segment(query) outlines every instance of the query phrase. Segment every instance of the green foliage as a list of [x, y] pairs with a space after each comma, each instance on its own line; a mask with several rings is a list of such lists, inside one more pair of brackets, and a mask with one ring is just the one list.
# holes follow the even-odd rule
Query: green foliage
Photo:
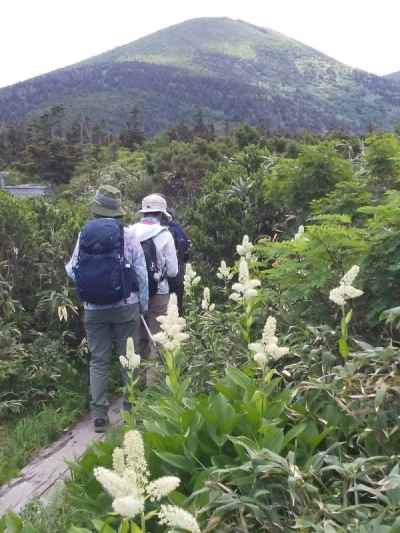
[[[42, 408], [28, 414], [19, 418], [17, 422], [8, 422], [6, 434], [0, 450], [0, 485], [17, 476], [19, 471], [37, 451], [50, 444], [74, 422], [78, 419], [86, 406], [86, 385], [85, 380], [78, 379], [75, 375], [75, 383], [66, 381], [53, 393], [51, 402], [47, 402]], [[44, 397], [47, 391], [43, 385], [43, 389], [38, 391], [39, 396]], [[14, 400], [19, 404], [23, 404], [25, 398]], [[29, 394], [29, 400], [32, 401], [34, 394]], [[42, 378], [45, 382], [47, 376], [43, 374]], [[5, 402], [3, 400], [0, 405], [3, 406]], [[28, 372], [32, 370], [27, 368]], [[28, 391], [24, 394], [28, 395]]]
[[[397, 409], [399, 394], [397, 334], [400, 208], [400, 193], [396, 189], [397, 139], [381, 134], [366, 139], [365, 152], [356, 138], [304, 136], [293, 141], [281, 136], [267, 139], [250, 128], [243, 127], [232, 138], [223, 140], [198, 139], [181, 141], [163, 134], [135, 151], [88, 148], [70, 187], [56, 201], [18, 201], [0, 194], [0, 307], [3, 319], [0, 330], [0, 410], [10, 418], [31, 402], [58, 401], [57, 390], [74, 389], [78, 370], [83, 375], [80, 356], [74, 355], [83, 334], [74, 311], [76, 302], [62, 270], [87, 213], [84, 203], [102, 181], [121, 187], [132, 214], [145, 191], [167, 190], [169, 202], [180, 206], [216, 308], [205, 310], [199, 303], [202, 286], [193, 288], [185, 306], [190, 339], [180, 354], [166, 353], [167, 383], [137, 395], [134, 420], [144, 436], [152, 476], [178, 474], [183, 483], [173, 502], [197, 510], [203, 531], [219, 531], [333, 531], [338, 533], [395, 532], [400, 512], [398, 458], [400, 439]], [[72, 531], [127, 527], [120, 517], [111, 514], [111, 500], [92, 475], [94, 466], [111, 466], [113, 446], [108, 442], [95, 445], [75, 466], [63, 500], [68, 516], [54, 520], [54, 532], [73, 526]], [[251, 279], [260, 278], [263, 285], [250, 303], [236, 304], [228, 297], [240, 268], [233, 266], [234, 279], [216, 282], [211, 267], [223, 259], [231, 261], [244, 233], [257, 242], [249, 263]], [[15, 448], [7, 441], [4, 463], [13, 470], [2, 474], [7, 479], [36, 447], [51, 437], [55, 412], [46, 407], [43, 414], [15, 425]], [[265, 366], [257, 366], [247, 345], [262, 338], [265, 319], [271, 314], [278, 319], [279, 346], [290, 349], [268, 357]], [[355, 263], [362, 269], [354, 285], [365, 293], [342, 312], [329, 298], [330, 290], [338, 286], [344, 273]], [[41, 526], [43, 531], [52, 531], [40, 512], [21, 521], [16, 517], [1, 518], [0, 532], [7, 520], [16, 528]], [[56, 316], [66, 308], [69, 323], [60, 322]], [[293, 238], [299, 221], [307, 226]], [[379, 316], [388, 320], [387, 326], [378, 322]]]
[[269, 154], [267, 150], [259, 150], [250, 145], [244, 152], [236, 154], [226, 163], [219, 166], [217, 171], [209, 177], [194, 207], [189, 214], [191, 236], [207, 262], [217, 263], [222, 258], [230, 260], [243, 227], [248, 228], [247, 232], [251, 238], [261, 235], [266, 231], [272, 216], [269, 206], [263, 199], [259, 192], [263, 182], [263, 165], [268, 163]]
[[376, 325], [381, 312], [398, 304], [398, 295], [400, 290], [399, 279], [399, 272], [400, 250], [399, 244], [400, 228], [400, 195], [397, 191], [386, 194], [380, 205], [365, 207], [359, 210], [370, 217], [366, 224], [371, 236], [371, 242], [369, 250], [364, 262], [363, 275], [365, 279], [365, 288], [369, 301], [368, 309], [371, 322]]
[[187, 197], [192, 198], [201, 186], [204, 176], [211, 170], [216, 169], [216, 163], [221, 157], [216, 146], [201, 139], [197, 139], [192, 143], [188, 143], [173, 141], [166, 146], [156, 150], [152, 150], [150, 145], [150, 150], [147, 154], [146, 164], [146, 168], [149, 174], [154, 176], [162, 192], [171, 196], [182, 199]]
[[315, 147], [304, 147], [297, 159], [281, 159], [273, 168], [270, 176], [266, 177], [265, 190], [266, 198], [276, 206], [295, 210], [302, 214], [307, 210], [311, 201], [320, 198], [330, 192], [338, 182], [349, 180], [352, 172], [350, 163], [339, 156], [333, 147], [327, 144], [322, 144]]
[[319, 224], [307, 226], [305, 236], [297, 240], [280, 242], [266, 241], [261, 242], [258, 249], [266, 269], [262, 268], [261, 273], [270, 288], [271, 303], [281, 309], [286, 310], [285, 317], [289, 324], [300, 318], [314, 323], [319, 320], [328, 321], [332, 311], [332, 303], [328, 301], [329, 290], [335, 287], [337, 282], [352, 265], [360, 263], [368, 249], [364, 230], [351, 227], [349, 218], [345, 216], [327, 216], [319, 218]]
[[386, 190], [393, 187], [397, 188], [400, 175], [400, 144], [398, 139], [395, 135], [387, 134], [385, 135], [373, 136], [367, 140], [367, 147], [365, 156], [367, 167], [376, 183], [376, 186], [380, 189]]
[[246, 124], [242, 124], [234, 133], [236, 142], [238, 146], [241, 150], [249, 145], [255, 145], [259, 142], [261, 137], [259, 132], [255, 129]]

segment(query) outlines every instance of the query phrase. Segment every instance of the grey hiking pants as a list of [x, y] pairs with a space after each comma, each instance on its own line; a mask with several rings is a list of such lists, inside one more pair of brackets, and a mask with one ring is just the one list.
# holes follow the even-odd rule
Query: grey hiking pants
[[[107, 418], [108, 409], [110, 404], [109, 393], [109, 375], [113, 351], [113, 342], [115, 346], [115, 352], [118, 357], [126, 354], [126, 343], [129, 336], [134, 339], [135, 351], [139, 351], [140, 317], [138, 303], [114, 308], [95, 310], [85, 310], [84, 320], [89, 350], [91, 355], [90, 362], [90, 385], [91, 409], [94, 418]], [[127, 372], [121, 366], [122, 377], [125, 385], [127, 378]], [[124, 408], [128, 410], [129, 404], [124, 398]]]

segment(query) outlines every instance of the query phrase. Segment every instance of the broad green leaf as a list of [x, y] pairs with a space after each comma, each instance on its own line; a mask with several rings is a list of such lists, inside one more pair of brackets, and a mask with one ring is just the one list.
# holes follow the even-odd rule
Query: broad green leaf
[[280, 453], [283, 447], [284, 443], [284, 438], [283, 429], [270, 425], [265, 425], [261, 427], [259, 431], [262, 435], [260, 442], [262, 448], [267, 449], [276, 453]]
[[245, 436], [241, 436], [237, 437], [229, 436], [229, 440], [236, 446], [240, 446], [244, 448], [247, 452], [249, 455], [254, 454], [260, 449], [256, 442]]
[[99, 520], [95, 519], [97, 520], [93, 520], [92, 522], [94, 526], [99, 533], [115, 533], [115, 531], [113, 528], [103, 521]]
[[285, 448], [289, 443], [303, 432], [306, 428], [306, 423], [300, 423], [292, 428], [292, 429], [285, 435], [283, 444]]
[[196, 468], [193, 462], [183, 455], [179, 455], [167, 452], [161, 452], [154, 449], [154, 452], [160, 459], [177, 468], [186, 472], [192, 473]]
[[244, 390], [249, 398], [253, 395], [256, 388], [256, 384], [254, 380], [249, 377], [242, 371], [236, 368], [229, 368], [226, 370], [226, 374], [229, 379]]

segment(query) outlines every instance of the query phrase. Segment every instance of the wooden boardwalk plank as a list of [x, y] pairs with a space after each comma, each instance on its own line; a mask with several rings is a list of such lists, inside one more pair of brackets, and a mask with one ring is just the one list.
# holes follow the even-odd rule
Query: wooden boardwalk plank
[[[80, 458], [92, 442], [104, 438], [104, 434], [99, 434], [94, 432], [89, 413], [77, 424], [51, 446], [41, 451], [21, 472], [20, 476], [11, 481], [0, 489], [0, 516], [8, 511], [20, 512], [29, 501], [35, 498], [46, 498], [49, 494], [65, 477], [69, 471], [66, 461], [75, 461]], [[120, 411], [121, 407], [121, 400], [116, 400], [112, 405], [109, 412], [111, 426], [121, 423]]]

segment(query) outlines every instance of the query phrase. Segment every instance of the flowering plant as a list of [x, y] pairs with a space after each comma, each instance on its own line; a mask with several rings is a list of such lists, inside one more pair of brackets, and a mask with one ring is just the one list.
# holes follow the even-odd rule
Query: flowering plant
[[339, 306], [343, 308], [348, 300], [360, 297], [364, 292], [352, 286], [352, 284], [359, 273], [360, 269], [359, 265], [353, 265], [349, 271], [342, 277], [339, 283], [339, 286], [335, 288], [330, 291], [329, 299], [335, 303]]
[[180, 368], [181, 360], [179, 356], [182, 343], [190, 337], [184, 330], [186, 326], [186, 320], [179, 316], [176, 294], [171, 294], [166, 315], [156, 318], [161, 325], [161, 331], [153, 336], [154, 341], [160, 344], [163, 349], [163, 355], [167, 373], [166, 382], [172, 393], [178, 396], [183, 393], [188, 383], [184, 381], [180, 382]]
[[222, 260], [218, 269], [217, 276], [217, 278], [226, 282], [230, 281], [233, 278], [234, 274], [231, 269], [232, 268], [229, 268], [224, 260]]
[[254, 246], [250, 241], [248, 235], [244, 235], [243, 239], [241, 244], [237, 245], [236, 248], [238, 255], [245, 258], [246, 260], [250, 260], [253, 258], [252, 254], [254, 247]]
[[240, 257], [238, 272], [238, 281], [232, 285], [232, 292], [229, 298], [244, 307], [244, 312], [241, 318], [241, 333], [245, 343], [250, 343], [251, 331], [253, 321], [254, 301], [258, 293], [257, 289], [262, 283], [257, 279], [251, 279], [249, 269], [248, 260], [252, 260], [252, 251], [254, 247], [246, 234], [241, 244], [237, 245], [236, 249]]
[[306, 237], [305, 236], [305, 229], [303, 225], [300, 225], [297, 232], [294, 236], [294, 241], [303, 239], [306, 240], [310, 240]]
[[278, 360], [289, 352], [289, 348], [278, 346], [278, 337], [275, 335], [277, 324], [275, 317], [269, 316], [265, 324], [263, 331], [262, 338], [258, 341], [254, 343], [250, 343], [248, 346], [251, 352], [255, 352], [254, 359], [257, 366], [264, 371], [267, 366], [269, 358], [274, 361]]
[[233, 291], [229, 298], [237, 302], [242, 304], [256, 297], [258, 293], [256, 289], [262, 284], [258, 279], [250, 279], [249, 269], [247, 260], [243, 257], [241, 257], [239, 265], [239, 273], [238, 282], [233, 284], [232, 289]]
[[215, 308], [215, 304], [211, 302], [211, 296], [210, 289], [206, 286], [203, 291], [203, 298], [201, 304], [201, 308], [205, 311], [213, 311]]
[[[180, 484], [180, 478], [173, 476], [164, 476], [152, 481], [149, 480], [149, 473], [145, 453], [143, 439], [140, 433], [134, 430], [126, 433], [124, 439], [122, 448], [118, 447], [113, 450], [113, 469], [99, 467], [94, 470], [94, 474], [97, 480], [110, 495], [113, 499], [112, 505], [114, 512], [123, 517], [132, 528], [131, 529], [142, 533], [146, 533], [146, 522], [154, 516], [158, 516], [160, 524], [194, 533], [200, 533], [200, 529], [194, 516], [179, 507], [171, 505], [161, 505], [158, 511], [151, 511], [145, 515], [146, 502], [158, 502], [175, 490]], [[133, 519], [140, 515], [141, 526], [128, 523]]]
[[135, 371], [140, 366], [141, 360], [140, 355], [135, 353], [133, 338], [129, 337], [127, 340], [126, 349], [126, 355], [120, 355], [119, 360], [123, 370], [124, 384], [124, 392], [125, 396], [124, 403], [129, 404], [129, 413], [126, 409], [123, 414], [125, 419], [131, 426], [135, 425], [135, 412], [132, 408], [136, 403], [136, 393], [135, 388], [139, 379], [135, 377]]
[[352, 285], [359, 273], [360, 269], [359, 265], [353, 265], [349, 271], [342, 277], [339, 283], [339, 286], [331, 290], [328, 298], [339, 306], [340, 306], [342, 312], [341, 327], [341, 334], [338, 345], [340, 354], [344, 360], [348, 358], [350, 351], [348, 345], [348, 327], [352, 317], [352, 309], [346, 315], [345, 308], [347, 301], [361, 296], [364, 292], [352, 286]]
[[201, 278], [194, 269], [190, 263], [186, 264], [186, 269], [184, 277], [184, 289], [187, 294], [191, 294], [193, 288], [197, 286], [200, 282]]

